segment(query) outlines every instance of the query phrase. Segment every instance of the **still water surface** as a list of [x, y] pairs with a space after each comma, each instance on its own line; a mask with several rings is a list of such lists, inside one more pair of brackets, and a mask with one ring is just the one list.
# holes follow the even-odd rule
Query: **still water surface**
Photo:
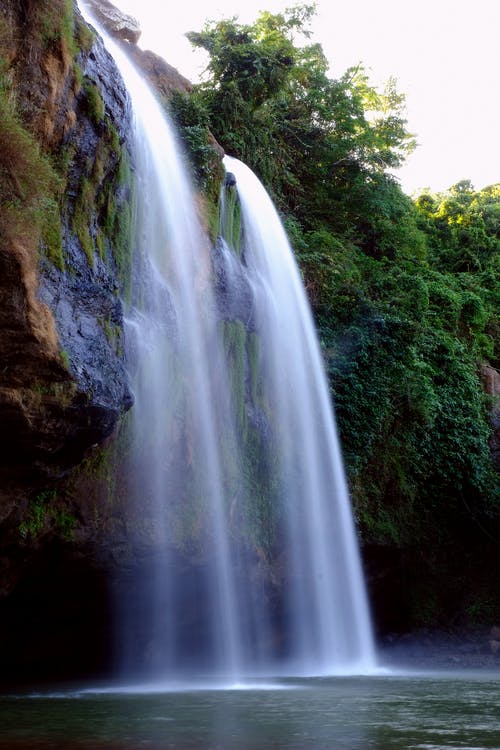
[[271, 685], [241, 689], [209, 689], [148, 692], [132, 689], [123, 692], [84, 690], [8, 695], [0, 697], [0, 750], [60, 750], [64, 749], [121, 750], [296, 750], [465, 750], [500, 749], [500, 673], [460, 674], [281, 680]]

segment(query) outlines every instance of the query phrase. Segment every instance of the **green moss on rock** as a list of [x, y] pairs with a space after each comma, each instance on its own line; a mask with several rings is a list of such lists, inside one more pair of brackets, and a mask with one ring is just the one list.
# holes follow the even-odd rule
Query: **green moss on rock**
[[247, 333], [244, 324], [240, 319], [233, 321], [224, 321], [223, 328], [223, 338], [224, 348], [228, 363], [229, 383], [235, 412], [239, 429], [245, 439], [248, 428], [248, 422], [245, 398], [246, 343]]
[[85, 175], [80, 182], [80, 190], [75, 205], [72, 220], [72, 226], [75, 233], [90, 265], [93, 269], [95, 260], [95, 252], [94, 243], [90, 233], [90, 229], [94, 207], [95, 191], [95, 187]]
[[0, 219], [3, 241], [16, 237], [27, 239], [36, 246], [44, 233], [44, 243], [48, 250], [48, 256], [57, 263], [61, 264], [60, 243], [55, 223], [58, 210], [58, 196], [60, 181], [47, 156], [43, 154], [36, 140], [26, 129], [19, 118], [14, 100], [10, 95], [10, 85], [7, 78], [0, 75]]
[[84, 78], [82, 85], [82, 89], [85, 95], [86, 105], [89, 116], [95, 125], [100, 125], [104, 119], [105, 113], [105, 109], [104, 102], [98, 88], [95, 83], [88, 78]]
[[225, 188], [225, 199], [222, 214], [220, 218], [220, 232], [222, 236], [239, 257], [243, 248], [241, 246], [241, 206], [238, 197], [237, 189], [233, 186], [229, 186]]
[[259, 398], [260, 366], [260, 339], [257, 333], [253, 332], [248, 333], [247, 348], [249, 367], [249, 374], [250, 396], [251, 400], [254, 405], [257, 405]]
[[63, 41], [71, 54], [76, 54], [77, 50], [77, 45], [75, 39], [75, 20], [73, 0], [38, 0], [34, 11], [37, 16], [36, 23], [45, 46], [47, 47], [59, 42]]
[[31, 541], [45, 534], [51, 534], [59, 537], [66, 541], [71, 541], [77, 524], [77, 519], [60, 500], [56, 489], [51, 489], [40, 492], [30, 499], [25, 517], [19, 525], [19, 536], [26, 541]]

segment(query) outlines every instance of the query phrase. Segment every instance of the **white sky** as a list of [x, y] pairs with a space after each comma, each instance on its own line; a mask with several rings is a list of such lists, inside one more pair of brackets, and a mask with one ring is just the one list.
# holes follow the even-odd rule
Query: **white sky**
[[[362, 62], [369, 72], [372, 84], [381, 85], [391, 74], [397, 78], [399, 90], [407, 95], [408, 130], [416, 134], [419, 146], [398, 175], [404, 189], [409, 193], [425, 186], [437, 191], [446, 189], [461, 179], [471, 179], [477, 190], [500, 180], [500, 0], [421, 0], [417, 3], [409, 0], [317, 0], [318, 13], [313, 24], [313, 42], [320, 42], [330, 63], [330, 76], [339, 77], [349, 66]], [[279, 11], [296, 3], [292, 0], [181, 0], [171, 4], [163, 0], [114, 0], [115, 4], [138, 19], [143, 30], [140, 46], [155, 51], [194, 82], [203, 68], [203, 56], [194, 51], [183, 35], [188, 31], [200, 31], [206, 19], [237, 16], [242, 23], [253, 22], [259, 10]]]

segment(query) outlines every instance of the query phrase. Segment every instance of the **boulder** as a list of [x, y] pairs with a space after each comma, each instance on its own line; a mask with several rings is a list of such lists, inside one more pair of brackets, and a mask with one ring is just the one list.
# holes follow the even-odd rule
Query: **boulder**
[[107, 0], [84, 0], [84, 2], [89, 8], [108, 33], [114, 37], [132, 44], [137, 44], [141, 34], [140, 26], [137, 20], [133, 17], [122, 12]]

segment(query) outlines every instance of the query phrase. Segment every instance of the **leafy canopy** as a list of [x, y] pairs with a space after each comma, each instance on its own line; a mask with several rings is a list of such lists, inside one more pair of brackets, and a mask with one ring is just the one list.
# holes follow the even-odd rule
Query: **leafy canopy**
[[407, 131], [404, 116], [404, 97], [397, 92], [394, 80], [390, 80], [382, 93], [369, 86], [367, 75], [362, 66], [350, 69], [338, 80], [329, 79], [327, 61], [320, 45], [307, 43], [298, 47], [296, 41], [308, 41], [308, 24], [315, 10], [314, 5], [300, 5], [277, 15], [262, 11], [253, 25], [239, 24], [236, 18], [206, 24], [201, 32], [187, 35], [193, 45], [205, 49], [210, 57], [204, 83], [196, 87], [195, 94], [208, 112], [212, 131], [226, 151], [240, 158], [256, 171], [272, 191], [282, 209], [293, 213], [305, 223], [314, 224], [316, 214], [337, 203], [336, 229], [347, 229], [345, 194], [347, 186], [361, 202], [366, 179], [398, 166], [415, 145], [414, 139]]

